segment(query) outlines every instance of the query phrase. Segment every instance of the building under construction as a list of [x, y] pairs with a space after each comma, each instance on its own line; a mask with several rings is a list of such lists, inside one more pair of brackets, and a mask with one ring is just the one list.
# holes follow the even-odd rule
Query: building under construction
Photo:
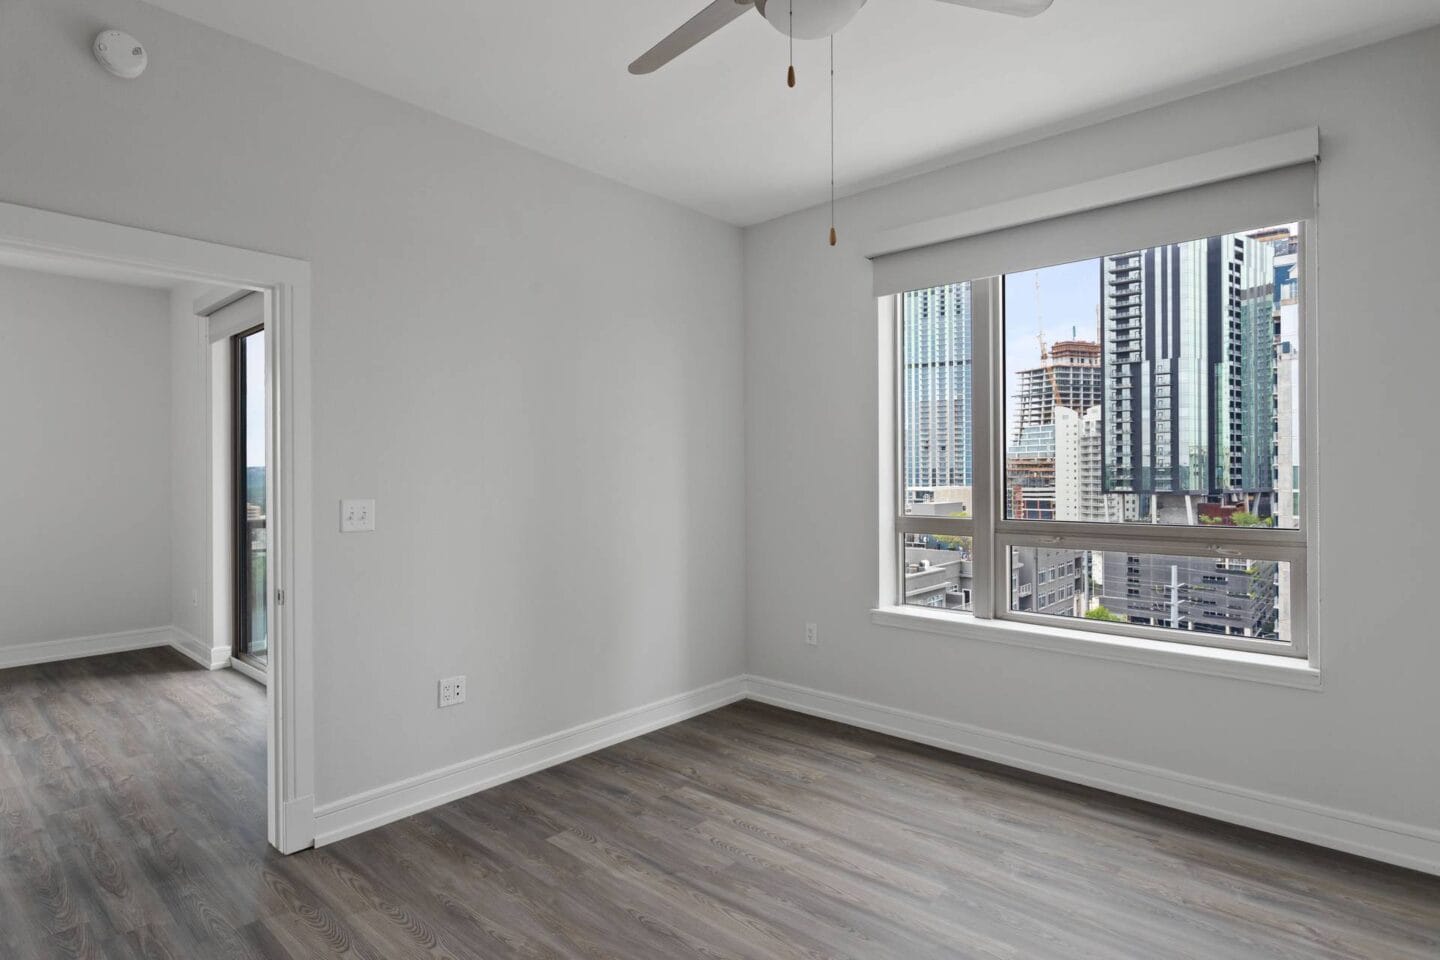
[[1082, 416], [1102, 403], [1103, 371], [1100, 343], [1076, 339], [1061, 341], [1048, 348], [1041, 337], [1041, 366], [1020, 371], [1013, 435], [1007, 458], [1007, 489], [1010, 517], [1022, 519], [1056, 519], [1056, 408], [1066, 408]]

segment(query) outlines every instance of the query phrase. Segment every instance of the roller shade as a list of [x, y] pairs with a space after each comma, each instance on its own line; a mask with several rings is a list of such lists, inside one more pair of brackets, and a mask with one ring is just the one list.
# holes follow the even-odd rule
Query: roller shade
[[264, 298], [260, 293], [251, 292], [217, 310], [209, 316], [209, 338], [212, 343], [222, 340], [251, 329], [264, 323]]
[[[1281, 167], [1058, 216], [1044, 218], [872, 256], [876, 296], [1093, 258], [1147, 247], [1308, 219], [1315, 215], [1316, 173], [1313, 151], [1309, 156]], [[895, 231], [891, 246], [909, 241], [921, 231]], [[986, 226], [988, 217], [978, 210], [970, 222]], [[1146, 182], [1145, 171], [1136, 171], [1136, 181]], [[1083, 188], [1074, 188], [1076, 197], [1083, 196]], [[936, 221], [936, 229], [944, 229], [944, 221]], [[1017, 216], [1025, 210], [1016, 205]]]

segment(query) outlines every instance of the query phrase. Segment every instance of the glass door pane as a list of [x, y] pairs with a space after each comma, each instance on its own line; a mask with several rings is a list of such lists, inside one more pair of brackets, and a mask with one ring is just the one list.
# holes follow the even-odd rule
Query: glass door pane
[[236, 481], [235, 486], [236, 518], [236, 630], [235, 653], [256, 666], [264, 666], [268, 659], [267, 587], [267, 552], [268, 548], [266, 480], [266, 346], [264, 328], [255, 328], [233, 338], [235, 398], [234, 405]]

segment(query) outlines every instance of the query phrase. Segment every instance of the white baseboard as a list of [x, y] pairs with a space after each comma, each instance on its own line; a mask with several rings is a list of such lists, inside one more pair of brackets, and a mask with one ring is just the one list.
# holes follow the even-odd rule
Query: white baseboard
[[255, 667], [241, 659], [232, 656], [227, 658], [229, 668], [264, 686], [268, 686], [268, 673]]
[[999, 763], [1440, 876], [1440, 831], [1339, 809], [1223, 783], [774, 680], [754, 676], [734, 678], [315, 807], [315, 846], [322, 846], [746, 698]]
[[167, 645], [171, 643], [171, 627], [164, 626], [88, 636], [50, 640], [0, 647], [0, 669], [25, 665], [44, 663]]
[[1440, 831], [1207, 780], [1172, 771], [1077, 750], [783, 682], [748, 676], [745, 688], [750, 699], [1030, 771], [1433, 874], [1440, 875]]
[[207, 642], [180, 628], [171, 626], [170, 631], [169, 645], [207, 669], [217, 670], [229, 665], [230, 651], [228, 647], [211, 647]]
[[291, 854], [314, 845], [313, 795], [306, 795], [283, 803], [279, 814], [279, 833], [274, 840], [275, 845], [282, 853]]
[[321, 805], [314, 809], [315, 845], [322, 846], [632, 738], [745, 698], [745, 677], [735, 677], [708, 686], [650, 703], [491, 753]]

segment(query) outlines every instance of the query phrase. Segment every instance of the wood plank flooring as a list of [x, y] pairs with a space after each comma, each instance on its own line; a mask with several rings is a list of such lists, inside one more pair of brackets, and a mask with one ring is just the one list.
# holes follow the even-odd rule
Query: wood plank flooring
[[735, 705], [328, 847], [284, 859], [264, 843], [263, 690], [236, 673], [199, 671], [173, 651], [155, 650], [0, 671], [0, 958], [453, 958], [677, 958], [917, 960], [928, 958], [1366, 958], [1440, 958], [1440, 880], [751, 703]]

